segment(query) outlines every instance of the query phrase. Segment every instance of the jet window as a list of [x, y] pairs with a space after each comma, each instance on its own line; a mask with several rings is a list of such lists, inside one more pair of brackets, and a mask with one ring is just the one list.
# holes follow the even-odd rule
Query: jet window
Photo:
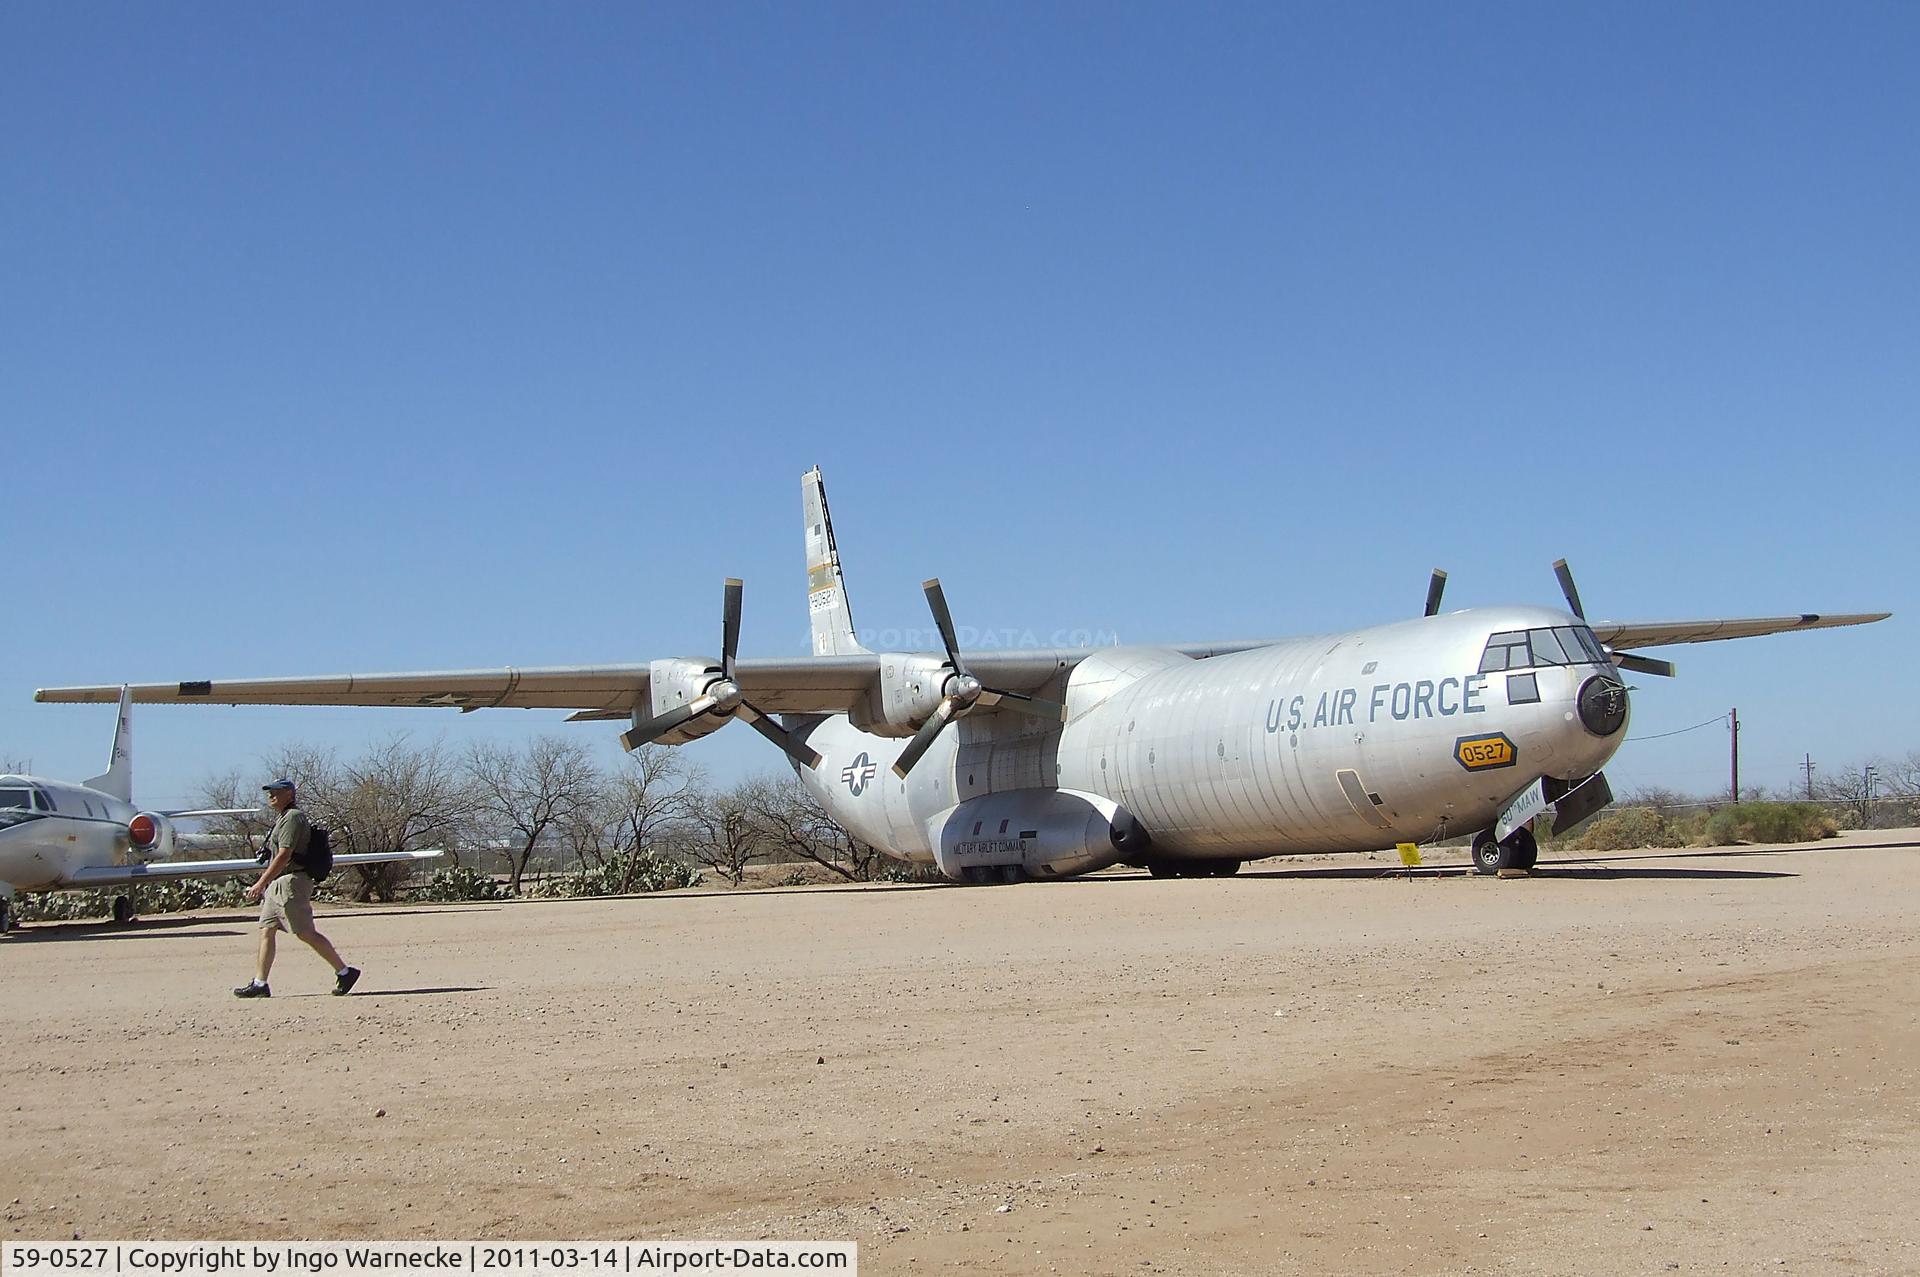
[[10, 808], [31, 809], [30, 791], [24, 788], [7, 788], [0, 790], [0, 808]]
[[52, 811], [56, 810], [53, 805], [50, 796], [43, 791], [35, 790], [33, 794], [34, 804], [39, 811]]
[[1509, 704], [1537, 703], [1541, 699], [1538, 691], [1536, 674], [1531, 673], [1507, 676], [1507, 696]]

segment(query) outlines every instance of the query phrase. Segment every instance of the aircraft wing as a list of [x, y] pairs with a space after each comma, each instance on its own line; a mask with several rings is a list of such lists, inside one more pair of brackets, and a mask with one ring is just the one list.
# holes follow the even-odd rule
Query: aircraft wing
[[1591, 622], [1590, 627], [1603, 644], [1621, 651], [1644, 647], [1716, 641], [1802, 630], [1860, 625], [1887, 619], [1891, 612], [1857, 614], [1803, 614], [1788, 617], [1734, 618], [1653, 622]]
[[[242, 680], [197, 680], [129, 685], [132, 701], [143, 703], [179, 703], [457, 708], [463, 712], [494, 707], [573, 710], [576, 720], [626, 718], [648, 693], [650, 666], [635, 664], [289, 677]], [[745, 659], [737, 662], [737, 679], [747, 698], [762, 709], [774, 713], [839, 713], [854, 705], [880, 677], [880, 656], [871, 652], [848, 655]], [[968, 652], [968, 666], [990, 685], [1016, 691], [1033, 691], [1100, 648], [1078, 648]], [[122, 684], [38, 689], [36, 702], [113, 703], [119, 699]], [[1263, 646], [1272, 639], [1185, 645], [1177, 649], [1200, 658]]]
[[[262, 868], [261, 862], [250, 857], [243, 859], [232, 859], [197, 861], [168, 861], [123, 865], [91, 866], [76, 871], [63, 886], [86, 888], [134, 884], [142, 882], [191, 877], [214, 877], [257, 872]], [[407, 852], [338, 854], [333, 857], [334, 868], [353, 865], [405, 862], [425, 862], [443, 855], [437, 850]]]

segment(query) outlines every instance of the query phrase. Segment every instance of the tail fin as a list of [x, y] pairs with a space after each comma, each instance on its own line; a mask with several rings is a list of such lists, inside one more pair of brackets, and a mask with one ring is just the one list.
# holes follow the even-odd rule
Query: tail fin
[[87, 787], [129, 803], [132, 801], [130, 708], [131, 700], [130, 689], [123, 684], [119, 700], [118, 717], [108, 769], [105, 773], [84, 782]]
[[844, 655], [866, 651], [856, 639], [840, 563], [834, 539], [821, 471], [817, 466], [802, 476], [808, 575], [808, 602], [814, 655]]

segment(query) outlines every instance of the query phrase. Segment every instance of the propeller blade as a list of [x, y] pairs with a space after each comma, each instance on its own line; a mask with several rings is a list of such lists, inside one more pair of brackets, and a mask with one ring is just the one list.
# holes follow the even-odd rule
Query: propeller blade
[[1567, 561], [1563, 558], [1555, 561], [1553, 567], [1562, 590], [1572, 612], [1583, 621], [1585, 614]]
[[754, 729], [778, 746], [793, 760], [810, 769], [817, 769], [822, 760], [819, 754], [767, 715], [749, 703], [741, 702], [737, 716], [745, 718]]
[[1436, 568], [1432, 573], [1426, 599], [1424, 616], [1434, 616], [1438, 612], [1448, 575], [1444, 570]]
[[728, 682], [735, 682], [734, 667], [741, 624], [743, 581], [737, 578], [727, 578], [724, 587], [723, 620], [722, 668]]
[[642, 744], [651, 743], [688, 721], [711, 709], [718, 703], [716, 697], [702, 695], [677, 708], [637, 726], [622, 734], [621, 739], [624, 748], [630, 752]]
[[954, 715], [954, 703], [949, 699], [943, 699], [895, 761], [891, 770], [903, 780], [928, 749]]
[[1670, 677], [1675, 676], [1675, 666], [1668, 661], [1645, 657], [1629, 653], [1610, 653], [1613, 664], [1620, 669], [1653, 676]]
[[1055, 721], [1065, 721], [1067, 714], [1066, 707], [1059, 703], [1025, 693], [984, 688], [978, 702], [991, 708], [1005, 709]]
[[956, 674], [964, 675], [968, 673], [959, 654], [956, 635], [950, 613], [939, 580], [934, 578], [923, 581], [923, 589], [940, 633], [951, 665]]

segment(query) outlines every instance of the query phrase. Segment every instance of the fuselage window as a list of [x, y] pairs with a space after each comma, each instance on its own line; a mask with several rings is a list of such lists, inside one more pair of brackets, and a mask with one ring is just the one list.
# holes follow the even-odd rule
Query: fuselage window
[[29, 809], [31, 806], [29, 790], [23, 788], [17, 789], [0, 789], [0, 808], [14, 808]]
[[1536, 675], [1532, 673], [1507, 676], [1507, 696], [1509, 704], [1516, 704], [1536, 703], [1540, 701]]

